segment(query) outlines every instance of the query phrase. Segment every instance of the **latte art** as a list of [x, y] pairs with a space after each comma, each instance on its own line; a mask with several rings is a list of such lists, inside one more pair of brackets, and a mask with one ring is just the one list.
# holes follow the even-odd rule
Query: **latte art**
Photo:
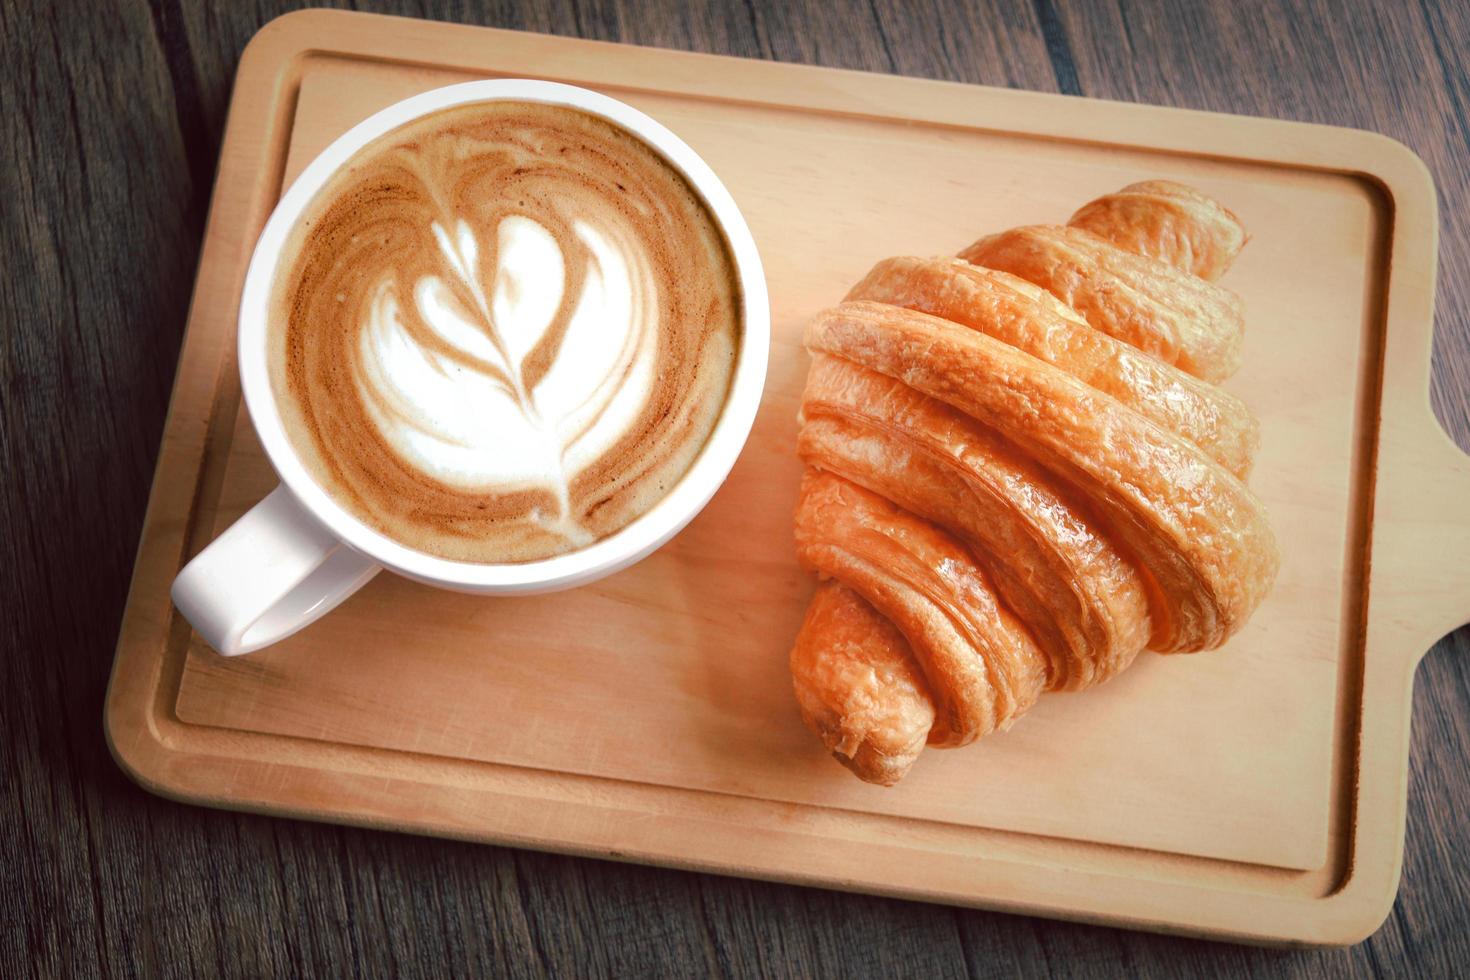
[[[640, 254], [613, 246], [591, 226], [578, 222], [573, 231], [586, 256], [579, 275], [567, 277], [566, 259], [556, 239], [532, 218], [508, 216], [498, 226], [495, 264], [489, 284], [480, 282], [480, 250], [474, 230], [461, 220], [452, 235], [436, 223], [432, 228], [447, 271], [445, 277], [428, 274], [412, 285], [412, 310], [404, 310], [390, 282], [375, 290], [359, 340], [365, 405], [374, 424], [391, 448], [417, 469], [448, 485], [461, 488], [548, 489], [556, 496], [560, 529], [577, 544], [591, 538], [587, 530], [571, 517], [570, 474], [583, 471], [607, 453], [632, 428], [652, 392], [657, 351], [657, 310], [647, 300], [657, 289]], [[534, 363], [530, 358], [545, 341], [547, 353]]]
[[639, 140], [590, 115], [554, 106], [499, 102], [445, 110], [393, 131], [367, 147], [317, 196], [283, 258], [273, 299], [272, 376], [294, 448], [329, 492], [364, 521], [415, 549], [450, 558], [486, 562], [533, 560], [584, 546], [626, 525], [658, 501], [687, 470], [708, 437], [727, 394], [739, 340], [739, 300], [732, 262], [714, 221], [681, 176]]

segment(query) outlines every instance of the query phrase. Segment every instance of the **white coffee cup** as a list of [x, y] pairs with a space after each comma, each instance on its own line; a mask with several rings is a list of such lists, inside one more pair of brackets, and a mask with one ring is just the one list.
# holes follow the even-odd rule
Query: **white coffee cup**
[[[769, 304], [765, 279], [753, 238], [732, 197], [711, 169], [677, 136], [639, 110], [597, 93], [565, 84], [528, 80], [486, 80], [453, 85], [407, 99], [377, 113], [341, 136], [305, 169], [278, 203], [257, 243], [242, 291], [238, 328], [238, 360], [245, 403], [262, 444], [282, 484], [196, 556], [177, 576], [170, 591], [177, 607], [211, 647], [228, 656], [250, 652], [283, 639], [331, 610], [385, 568], [420, 582], [464, 592], [501, 596], [553, 591], [583, 585], [631, 565], [663, 545], [699, 513], [727, 477], [750, 432], [763, 391], [770, 340]], [[285, 242], [315, 194], [359, 150], [379, 136], [428, 113], [452, 106], [500, 99], [569, 106], [606, 119], [642, 139], [686, 177], [716, 219], [731, 248], [743, 302], [742, 337], [730, 391], [712, 433], [693, 465], [663, 499], [626, 527], [581, 549], [540, 560], [514, 564], [466, 563], [432, 556], [406, 547], [363, 523], [336, 502], [309, 474], [286, 436], [267, 365], [267, 329], [272, 284]]]

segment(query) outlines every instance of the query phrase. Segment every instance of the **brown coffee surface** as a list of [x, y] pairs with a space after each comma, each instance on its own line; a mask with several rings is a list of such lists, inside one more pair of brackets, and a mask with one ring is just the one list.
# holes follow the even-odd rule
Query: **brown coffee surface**
[[728, 393], [740, 341], [741, 304], [733, 258], [712, 216], [682, 175], [639, 139], [596, 117], [568, 108], [521, 102], [489, 102], [439, 111], [391, 132], [365, 147], [316, 195], [285, 247], [273, 289], [269, 340], [272, 383], [292, 446], [317, 481], [353, 515], [404, 545], [439, 557], [482, 563], [523, 562], [574, 550], [619, 530], [657, 503], [687, 471], [708, 439]]

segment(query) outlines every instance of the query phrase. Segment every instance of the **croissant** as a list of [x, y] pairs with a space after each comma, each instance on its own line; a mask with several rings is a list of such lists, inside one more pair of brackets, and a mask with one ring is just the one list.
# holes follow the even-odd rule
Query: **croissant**
[[[865, 781], [892, 786], [912, 767], [924, 745], [955, 747], [1007, 727], [1045, 691], [1077, 691], [1117, 675], [1144, 649], [1167, 653], [1215, 649], [1244, 625], [1273, 584], [1280, 558], [1263, 506], [1244, 484], [1257, 440], [1257, 422], [1243, 403], [1204, 380], [1233, 367], [1221, 351], [1240, 343], [1239, 304], [1194, 271], [1223, 272], [1246, 239], [1237, 219], [1212, 200], [1182, 185], [1148, 181], [1084, 206], [1076, 218], [1101, 232], [1037, 226], [983, 239], [958, 259], [893, 258], [879, 263], [839, 304], [812, 319], [804, 341], [813, 358], [802, 401], [798, 454], [807, 467], [794, 520], [798, 557], [822, 578], [790, 656], [801, 716], [840, 761]], [[1066, 301], [1112, 296], [1081, 316]], [[1172, 367], [1160, 338], [1177, 340]], [[991, 255], [1006, 269], [983, 267]]]

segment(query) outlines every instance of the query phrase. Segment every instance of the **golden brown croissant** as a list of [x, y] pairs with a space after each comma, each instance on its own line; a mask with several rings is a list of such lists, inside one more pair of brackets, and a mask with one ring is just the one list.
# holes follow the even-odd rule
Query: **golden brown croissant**
[[[807, 328], [806, 345], [814, 356], [803, 400], [798, 452], [807, 466], [796, 516], [797, 554], [824, 578], [791, 653], [793, 680], [803, 717], [838, 759], [866, 781], [892, 785], [911, 767], [923, 745], [958, 746], [1011, 723], [1044, 690], [1077, 690], [1116, 675], [1144, 648], [1179, 653], [1217, 647], [1244, 624], [1274, 582], [1279, 555], [1262, 506], [1242, 481], [1255, 446], [1256, 421], [1239, 401], [1118, 339], [1220, 335], [1229, 317], [1181, 328], [1181, 317], [1216, 314], [1210, 286], [1189, 270], [1222, 271], [1245, 239], [1234, 216], [1191, 188], [1151, 181], [1103, 198], [1078, 214], [1138, 255], [1077, 229], [1030, 228], [982, 240], [966, 252], [980, 259], [1036, 246], [1031, 281], [957, 260], [898, 258], [879, 263], [840, 306], [820, 313]], [[1065, 297], [1104, 297], [1086, 322], [1061, 301]], [[1209, 344], [1195, 343], [1179, 364], [1196, 369]], [[1228, 364], [1216, 348], [1213, 372]]]
[[1209, 382], [1222, 382], [1239, 368], [1243, 326], [1241, 304], [1234, 294], [1162, 260], [1129, 252], [1083, 229], [1065, 226], [1027, 226], [983, 238], [961, 252], [959, 257], [976, 265], [1009, 272], [1042, 288], [1079, 313], [1093, 327]]
[[1213, 199], [1188, 186], [1168, 180], [1152, 180], [1131, 185], [1086, 204], [1074, 214], [1067, 224], [1090, 232], [1130, 252], [1158, 259], [1211, 282], [1226, 272], [1249, 239], [1237, 216]]

